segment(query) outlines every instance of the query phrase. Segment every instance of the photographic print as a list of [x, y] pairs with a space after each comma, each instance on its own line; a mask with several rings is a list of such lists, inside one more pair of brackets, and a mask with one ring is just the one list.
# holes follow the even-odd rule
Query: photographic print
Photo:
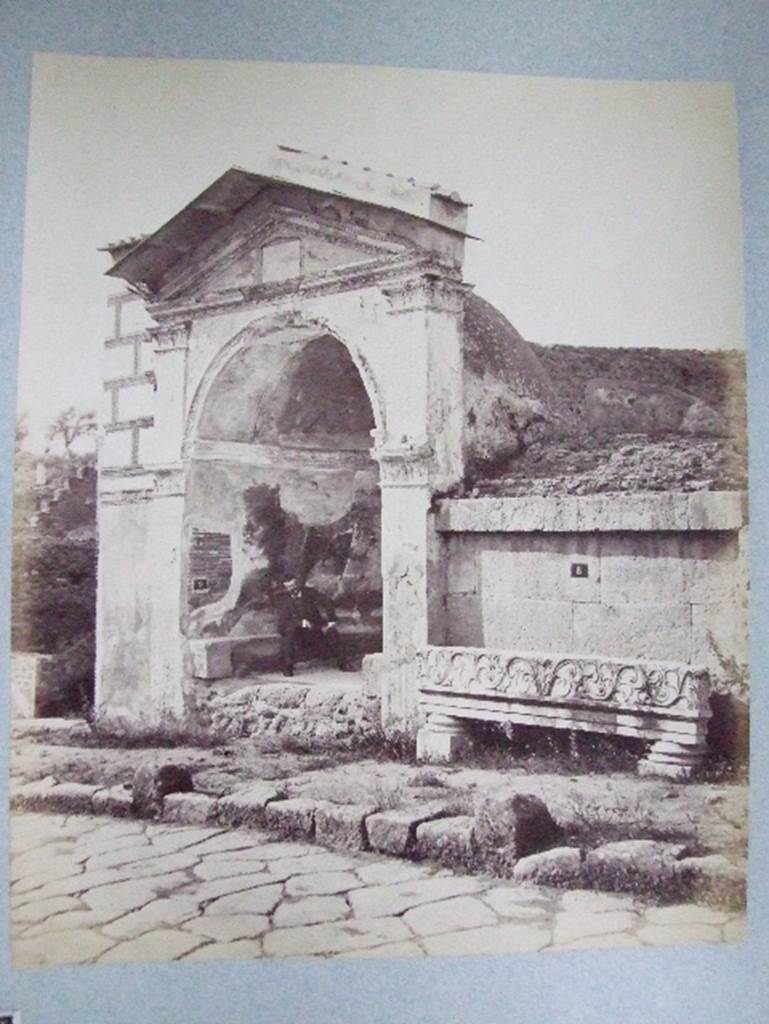
[[742, 245], [735, 100], [730, 85], [592, 81], [337, 66], [43, 56], [35, 58], [28, 169], [13, 538], [11, 828], [12, 957], [15, 967], [308, 957], [420, 957], [729, 944], [745, 939], [749, 696], [746, 429]]

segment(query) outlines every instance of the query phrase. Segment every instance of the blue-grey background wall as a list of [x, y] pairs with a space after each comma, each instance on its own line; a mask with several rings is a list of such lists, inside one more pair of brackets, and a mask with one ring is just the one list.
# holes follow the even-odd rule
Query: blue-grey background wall
[[[79, 968], [12, 972], [9, 955], [6, 856], [0, 863], [0, 1011], [19, 1010], [25, 1024], [119, 1024], [215, 1021], [331, 1024], [391, 1022], [566, 1022], [702, 1024], [724, 1020], [756, 1023], [769, 1017], [769, 883], [760, 866], [768, 862], [769, 819], [763, 811], [769, 787], [769, 683], [766, 662], [769, 430], [766, 410], [769, 391], [769, 275], [769, 62], [764, 54], [769, 33], [769, 4], [764, 0], [324, 0], [8, 0], [0, 6], [0, 91], [5, 115], [0, 124], [2, 163], [0, 318], [0, 558], [0, 673], [7, 679], [8, 565], [12, 451], [28, 107], [32, 53], [37, 50], [85, 54], [375, 64], [459, 70], [619, 79], [731, 81], [737, 88], [743, 182], [751, 449], [752, 589], [754, 694], [753, 711], [750, 940], [734, 948], [600, 952], [415, 962], [268, 963]], [[0, 772], [4, 808], [8, 750], [5, 743]], [[7, 689], [3, 687], [0, 715], [7, 736]], [[0, 828], [4, 852], [7, 844], [7, 816], [2, 812]]]

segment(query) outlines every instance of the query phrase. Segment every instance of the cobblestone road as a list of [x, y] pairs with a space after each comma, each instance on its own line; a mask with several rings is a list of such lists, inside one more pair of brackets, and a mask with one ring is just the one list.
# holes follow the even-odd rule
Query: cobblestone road
[[339, 854], [305, 843], [274, 842], [265, 834], [92, 817], [31, 814], [12, 815], [12, 882], [13, 960], [17, 967], [105, 962], [109, 963], [258, 958], [289, 956], [408, 956], [528, 952], [606, 947], [619, 948], [742, 941], [746, 917], [694, 905], [646, 909], [629, 897], [580, 891], [565, 892], [528, 888], [369, 854]]

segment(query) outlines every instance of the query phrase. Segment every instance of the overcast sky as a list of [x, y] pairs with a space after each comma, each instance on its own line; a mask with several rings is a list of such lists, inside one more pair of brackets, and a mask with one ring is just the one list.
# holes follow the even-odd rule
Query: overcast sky
[[257, 171], [277, 143], [456, 189], [471, 204], [469, 230], [483, 240], [469, 244], [465, 278], [505, 313], [527, 339], [547, 344], [731, 348], [744, 347], [741, 232], [735, 103], [731, 85], [691, 83], [620, 83], [358, 67], [37, 55], [35, 63], [29, 153], [18, 406], [28, 412], [35, 440], [42, 424], [67, 405], [96, 409], [99, 403], [101, 341], [106, 331], [105, 298], [116, 286], [102, 276], [110, 260], [96, 248], [118, 238], [154, 230], [233, 164]]

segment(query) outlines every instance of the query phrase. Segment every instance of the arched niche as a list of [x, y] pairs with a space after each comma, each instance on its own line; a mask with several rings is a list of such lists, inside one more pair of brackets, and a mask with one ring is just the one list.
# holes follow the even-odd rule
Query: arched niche
[[258, 335], [245, 333], [205, 379], [194, 404], [186, 450], [190, 462], [185, 513], [187, 614], [184, 628], [189, 637], [224, 636], [243, 638], [244, 664], [258, 669], [274, 653], [276, 632], [271, 597], [276, 582], [284, 572], [305, 579], [336, 601], [341, 632], [347, 633], [351, 648], [361, 654], [380, 649], [382, 605], [381, 554], [381, 504], [378, 466], [369, 453], [377, 420], [368, 391], [347, 346], [330, 332]]

